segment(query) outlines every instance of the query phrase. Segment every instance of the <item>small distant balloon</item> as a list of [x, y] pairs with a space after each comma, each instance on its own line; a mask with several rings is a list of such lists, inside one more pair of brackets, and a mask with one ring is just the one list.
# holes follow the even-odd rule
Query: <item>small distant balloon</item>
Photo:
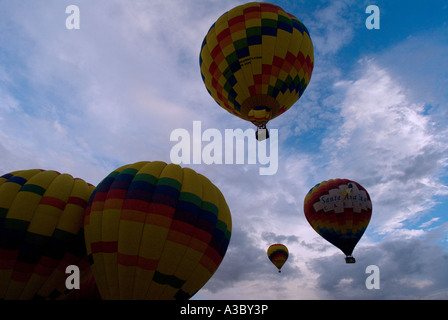
[[278, 268], [278, 272], [280, 273], [282, 268], [284, 264], [287, 260], [289, 255], [289, 252], [286, 246], [282, 244], [271, 244], [267, 250], [267, 254], [270, 261]]
[[346, 256], [346, 263], [355, 263], [355, 259], [352, 255], [353, 250], [363, 235], [370, 221], [372, 213], [372, 203], [367, 190], [358, 183], [354, 181], [346, 179], [332, 179], [318, 184], [311, 189], [306, 196], [304, 202], [304, 213], [307, 220], [314, 230], [326, 240], [341, 250]]

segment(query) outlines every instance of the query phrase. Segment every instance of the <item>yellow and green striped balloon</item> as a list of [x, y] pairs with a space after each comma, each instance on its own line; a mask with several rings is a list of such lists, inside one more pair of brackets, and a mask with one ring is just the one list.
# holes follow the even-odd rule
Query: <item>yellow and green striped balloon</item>
[[188, 168], [182, 168], [178, 165], [158, 161], [150, 162], [143, 161], [121, 167], [113, 171], [97, 186], [89, 202], [85, 217], [85, 236], [91, 267], [102, 299], [142, 299], [184, 300], [189, 299], [205, 284], [218, 268], [226, 252], [231, 237], [231, 214], [225, 199], [219, 189], [205, 177]]
[[19, 299], [58, 298], [66, 289], [66, 266], [75, 265], [79, 267], [81, 272], [81, 281], [91, 274], [86, 253], [83, 230], [83, 220], [86, 206], [94, 187], [83, 180], [51, 170], [30, 169], [8, 173], [0, 177], [0, 299]]
[[220, 106], [229, 112], [260, 127], [289, 109], [302, 95], [310, 81], [314, 65], [313, 45], [308, 31], [304, 24], [294, 16], [275, 5], [267, 3], [251, 2], [236, 7], [225, 13], [214, 23], [203, 40], [200, 55], [200, 67], [202, 78], [208, 91]]

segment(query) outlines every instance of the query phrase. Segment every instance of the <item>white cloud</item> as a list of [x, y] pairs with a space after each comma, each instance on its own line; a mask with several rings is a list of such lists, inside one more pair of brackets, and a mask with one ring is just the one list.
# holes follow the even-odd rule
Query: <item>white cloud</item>
[[[81, 30], [67, 30], [65, 26], [65, 6], [71, 3], [35, 1], [27, 6], [15, 6], [2, 13], [4, 27], [8, 26], [14, 33], [5, 33], [1, 39], [12, 53], [8, 58], [9, 66], [1, 69], [0, 76], [4, 85], [0, 91], [1, 111], [0, 119], [5, 125], [0, 129], [4, 134], [3, 145], [15, 156], [23, 157], [27, 153], [34, 154], [23, 161], [2, 161], [3, 170], [12, 171], [20, 165], [49, 167], [54, 166], [81, 172], [84, 168], [91, 173], [88, 167], [98, 165], [106, 170], [113, 170], [113, 166], [143, 160], [160, 160], [169, 161], [170, 131], [180, 127], [189, 128], [193, 120], [210, 118], [221, 110], [205, 90], [199, 72], [199, 52], [201, 42], [212, 22], [219, 16], [222, 4], [215, 2], [205, 6], [198, 2], [183, 5], [177, 1], [134, 1], [130, 4], [122, 1], [82, 1], [77, 3], [80, 9]], [[72, 154], [73, 164], [66, 166], [56, 161], [59, 155], [68, 160]], [[210, 112], [203, 113], [204, 104], [210, 108]], [[100, 175], [96, 174], [91, 179], [97, 181]], [[103, 161], [107, 159], [109, 164], [105, 169]], [[52, 160], [45, 155], [53, 154]], [[38, 26], [36, 17], [40, 18]]]
[[18, 108], [18, 104], [17, 100], [6, 92], [1, 87], [0, 89], [0, 122], [3, 118], [1, 116], [6, 113], [10, 113], [17, 110]]
[[326, 170], [330, 176], [337, 175], [353, 179], [366, 187], [372, 198], [374, 210], [372, 221], [378, 232], [388, 233], [404, 226], [404, 221], [418, 216], [434, 206], [433, 194], [448, 194], [446, 186], [437, 180], [437, 175], [443, 168], [442, 164], [447, 150], [446, 143], [447, 137], [438, 135], [433, 129], [430, 117], [424, 114], [423, 106], [412, 102], [406, 95], [406, 90], [395, 80], [390, 75], [387, 70], [381, 67], [374, 60], [360, 60], [360, 65], [363, 69], [358, 80], [335, 83], [336, 89], [345, 91], [345, 96], [340, 105], [341, 121], [332, 127], [332, 132], [322, 143], [322, 152], [331, 159]]
[[307, 26], [310, 31], [315, 48], [318, 54], [329, 55], [336, 53], [340, 49], [350, 43], [354, 35], [354, 26], [353, 21], [359, 22], [355, 11], [352, 7], [355, 1], [349, 0], [345, 0], [343, 1], [333, 1], [327, 6], [319, 8], [314, 12], [313, 19], [308, 22]]
[[427, 113], [437, 113], [436, 122], [443, 123], [446, 127], [448, 97], [446, 88], [448, 87], [448, 61], [446, 57], [448, 54], [448, 32], [446, 27], [441, 26], [440, 28], [424, 30], [417, 34], [410, 35], [404, 40], [397, 43], [392, 47], [376, 55], [379, 62], [383, 65], [387, 66], [388, 72], [408, 89], [406, 93], [412, 100], [431, 108]]
[[418, 227], [421, 228], [426, 228], [430, 226], [436, 222], [440, 220], [440, 217], [435, 217], [430, 220], [423, 223]]
[[424, 289], [434, 284], [433, 281], [426, 279], [419, 279], [406, 278], [402, 279], [399, 279], [397, 282], [401, 285], [407, 287], [415, 288], [420, 289]]

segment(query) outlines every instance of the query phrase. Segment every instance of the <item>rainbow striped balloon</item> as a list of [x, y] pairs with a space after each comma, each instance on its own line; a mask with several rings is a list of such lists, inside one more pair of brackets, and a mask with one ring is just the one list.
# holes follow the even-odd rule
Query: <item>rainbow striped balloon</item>
[[91, 275], [85, 247], [83, 229], [83, 220], [86, 206], [94, 187], [81, 179], [74, 179], [71, 175], [49, 170], [32, 169], [8, 173], [0, 177], [0, 299], [19, 299], [58, 298], [66, 289], [65, 282], [68, 275], [65, 273], [67, 265], [75, 265], [80, 268], [82, 281]]
[[120, 167], [108, 175], [96, 188], [89, 202], [85, 218], [85, 237], [92, 270], [102, 299], [174, 299], [185, 300], [194, 295], [209, 279], [218, 268], [226, 252], [231, 234], [231, 214], [224, 198], [218, 188], [205, 177], [188, 168], [182, 168], [178, 165], [156, 161], [154, 162], [140, 162]]
[[372, 205], [370, 197], [366, 189], [356, 182], [348, 179], [333, 179], [319, 183], [311, 189], [306, 196], [304, 202], [304, 212], [307, 220], [316, 232], [328, 241], [337, 247], [347, 256], [346, 262], [354, 262], [354, 258], [351, 255], [356, 245], [364, 233], [370, 221], [372, 213]]
[[301, 96], [309, 84], [314, 66], [313, 45], [308, 30], [297, 18], [275, 5], [267, 3], [251, 2], [234, 8], [222, 15], [212, 26], [203, 41], [200, 56], [200, 67], [202, 78], [208, 91], [221, 107], [231, 113], [260, 127], [289, 109]]

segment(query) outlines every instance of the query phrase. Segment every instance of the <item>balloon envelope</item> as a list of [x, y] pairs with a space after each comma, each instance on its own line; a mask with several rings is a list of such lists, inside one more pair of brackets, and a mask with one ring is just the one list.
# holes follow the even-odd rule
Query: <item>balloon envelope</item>
[[267, 253], [268, 257], [271, 262], [278, 268], [279, 272], [281, 272], [281, 269], [284, 264], [287, 260], [289, 255], [289, 252], [286, 246], [282, 244], [273, 244], [268, 248]]
[[55, 171], [48, 170], [33, 169], [13, 172], [0, 176], [0, 299], [17, 299], [58, 298], [66, 289], [65, 281], [68, 276], [65, 272], [67, 266], [72, 265], [78, 266], [82, 280], [90, 274], [90, 270], [85, 247], [83, 229], [83, 220], [86, 206], [94, 187], [81, 179], [76, 179], [68, 174], [61, 174]]
[[306, 218], [315, 231], [328, 241], [337, 247], [349, 258], [346, 262], [354, 262], [354, 258], [350, 258], [356, 245], [364, 233], [369, 223], [372, 213], [372, 205], [370, 197], [366, 189], [356, 182], [348, 179], [332, 179], [320, 183], [313, 187], [306, 196], [304, 202], [304, 211]]
[[85, 236], [92, 269], [102, 299], [189, 299], [204, 285], [217, 269], [225, 254], [229, 243], [231, 232], [231, 213], [220, 190], [205, 177], [188, 168], [182, 168], [178, 165], [155, 161], [156, 162], [140, 162], [120, 167], [107, 176], [96, 188], [89, 202], [85, 218]]
[[76, 290], [71, 290], [68, 295], [64, 296], [63, 300], [101, 300], [101, 296], [100, 295], [94, 278], [92, 274], [84, 281], [84, 282], [80, 283], [80, 288]]
[[313, 45], [308, 30], [297, 18], [275, 5], [267, 3], [253, 2], [238, 6], [225, 13], [213, 24], [203, 41], [200, 56], [200, 66], [202, 78], [208, 91], [220, 106], [229, 112], [260, 127], [289, 109], [301, 96], [308, 85], [310, 81], [314, 65]]

